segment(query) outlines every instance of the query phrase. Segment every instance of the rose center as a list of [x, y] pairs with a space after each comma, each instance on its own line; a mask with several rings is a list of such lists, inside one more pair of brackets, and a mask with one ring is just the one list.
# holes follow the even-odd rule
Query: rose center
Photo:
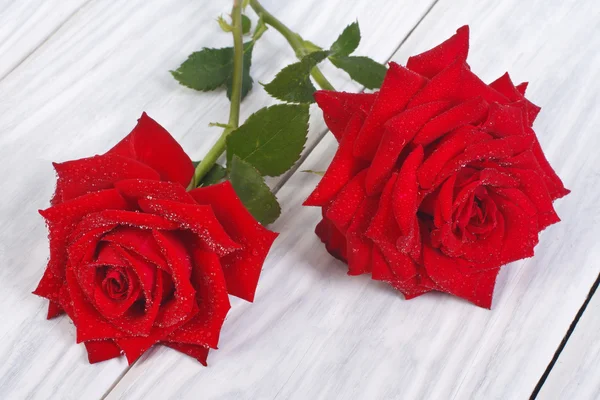
[[487, 235], [496, 225], [496, 205], [489, 195], [485, 187], [481, 186], [476, 189], [462, 205], [457, 208], [453, 225], [455, 233], [465, 241], [473, 241], [478, 237]]
[[110, 268], [107, 272], [102, 282], [102, 286], [103, 290], [109, 298], [116, 300], [123, 300], [127, 298], [128, 291], [130, 286], [129, 281], [126, 275], [120, 269], [114, 268]]

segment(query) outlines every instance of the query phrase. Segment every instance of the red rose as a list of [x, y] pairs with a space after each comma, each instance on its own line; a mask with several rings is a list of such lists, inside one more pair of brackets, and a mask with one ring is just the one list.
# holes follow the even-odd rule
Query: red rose
[[339, 149], [320, 183], [304, 204], [322, 207], [323, 219], [315, 230], [331, 254], [347, 262], [350, 276], [371, 272], [373, 279], [387, 281], [409, 298], [434, 290], [446, 292], [466, 299], [482, 307], [490, 308], [496, 278], [501, 266], [512, 261], [532, 256], [540, 231], [559, 220], [551, 202], [569, 193], [544, 156], [531, 124], [541, 109], [523, 97], [527, 83], [514, 86], [507, 73], [487, 86], [472, 72], [467, 63], [469, 31], [465, 26], [446, 42], [424, 53], [410, 58], [406, 68], [392, 62], [380, 91], [373, 94], [355, 94], [321, 91], [314, 95], [328, 126], [339, 142]]
[[90, 363], [117, 357], [124, 352], [130, 364], [152, 346], [159, 342], [196, 358], [205, 365], [209, 348], [216, 348], [221, 327], [230, 307], [228, 293], [252, 302], [263, 262], [277, 234], [262, 227], [246, 210], [228, 182], [185, 192], [194, 172], [191, 160], [165, 129], [144, 114], [129, 135], [104, 155], [55, 164], [58, 180], [51, 207], [40, 212], [47, 221], [50, 244], [50, 258], [45, 274], [34, 293], [50, 300], [48, 319], [58, 315], [64, 310], [77, 327], [77, 342], [85, 342]]

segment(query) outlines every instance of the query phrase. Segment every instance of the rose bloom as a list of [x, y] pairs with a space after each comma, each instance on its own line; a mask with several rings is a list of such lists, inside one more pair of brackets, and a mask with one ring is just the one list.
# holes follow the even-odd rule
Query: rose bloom
[[84, 342], [91, 364], [116, 357], [124, 352], [130, 364], [156, 343], [161, 343], [194, 357], [205, 365], [209, 348], [216, 348], [221, 328], [230, 306], [228, 293], [252, 301], [264, 260], [277, 234], [261, 226], [245, 208], [228, 182], [185, 192], [194, 172], [193, 163], [168, 132], [144, 113], [134, 130], [112, 149], [103, 155], [55, 164], [57, 184], [51, 207], [40, 212], [46, 220], [49, 231], [50, 257], [46, 271], [34, 294], [50, 299], [48, 319], [65, 311], [76, 325], [78, 343]]
[[526, 83], [515, 86], [507, 73], [487, 86], [470, 69], [466, 62], [469, 45], [469, 30], [465, 25], [455, 35], [435, 48], [409, 59], [406, 68], [391, 62], [380, 91], [371, 95], [321, 91], [314, 95], [323, 112], [326, 123], [339, 142], [337, 153], [318, 186], [304, 204], [322, 207], [323, 218], [315, 230], [331, 254], [348, 263], [349, 275], [371, 273], [373, 279], [389, 282], [409, 299], [433, 290], [445, 292], [461, 297], [481, 307], [490, 308], [495, 281], [501, 265], [532, 256], [540, 231], [559, 220], [553, 208], [553, 201], [569, 193], [545, 158], [532, 126], [540, 109], [524, 97]]

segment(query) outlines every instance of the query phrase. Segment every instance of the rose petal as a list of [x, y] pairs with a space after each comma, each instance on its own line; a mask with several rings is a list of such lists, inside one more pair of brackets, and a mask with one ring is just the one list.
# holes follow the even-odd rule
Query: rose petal
[[249, 301], [253, 301], [256, 289], [264, 261], [272, 245], [278, 234], [265, 228], [257, 222], [244, 206], [232, 187], [230, 181], [193, 190], [190, 194], [198, 204], [210, 205], [215, 215], [227, 233], [236, 243], [240, 244], [240, 249], [224, 256], [221, 260], [229, 293]]
[[[468, 261], [458, 258], [451, 258], [444, 255], [438, 250], [426, 244], [423, 249], [423, 256], [424, 264], [428, 274], [439, 287], [440, 290], [465, 299], [473, 303], [478, 306], [489, 309], [491, 308], [492, 298], [496, 280], [500, 268], [495, 268], [469, 274], [460, 272], [466, 268], [466, 265], [471, 265]], [[458, 264], [465, 264], [459, 267]]]
[[497, 103], [491, 103], [487, 119], [482, 125], [483, 129], [498, 136], [523, 135], [524, 133], [524, 123], [522, 111], [520, 108], [509, 105], [504, 105]]
[[109, 155], [117, 155], [134, 159], [151, 167], [159, 173], [161, 179], [179, 183], [186, 188], [194, 173], [194, 167], [190, 159], [176, 140], [160, 125], [145, 113], [143, 113], [133, 131], [106, 153]]
[[367, 173], [364, 169], [352, 179], [340, 192], [332, 202], [327, 211], [326, 218], [330, 220], [341, 233], [345, 234], [346, 231], [351, 222], [354, 215], [366, 196], [364, 185], [365, 179]]
[[92, 364], [121, 356], [121, 349], [117, 346], [113, 340], [101, 340], [99, 341], [89, 341], [84, 343], [88, 354], [88, 359], [90, 364]]
[[121, 248], [126, 249], [135, 253], [140, 257], [166, 271], [170, 270], [161, 252], [160, 248], [156, 243], [150, 230], [143, 230], [132, 227], [124, 226], [120, 226], [102, 237], [102, 241], [116, 244]]
[[372, 159], [380, 142], [383, 132], [381, 128], [385, 122], [395, 115], [403, 111], [410, 100], [426, 83], [426, 79], [415, 73], [391, 61], [380, 91], [359, 133], [354, 146], [354, 156], [367, 160]]
[[413, 259], [418, 259], [420, 256], [420, 241], [419, 228], [417, 218], [417, 214], [419, 202], [419, 189], [416, 177], [416, 172], [423, 160], [424, 155], [422, 146], [418, 146], [415, 150], [412, 151], [403, 164], [392, 192], [392, 210], [401, 235], [396, 241], [396, 246], [398, 250], [406, 254], [410, 254]]
[[[72, 268], [67, 268], [66, 275], [68, 285], [69, 297], [72, 302], [72, 313], [68, 313], [72, 318], [77, 330], [77, 343], [97, 340], [114, 339], [126, 336], [126, 333], [116, 328], [98, 313], [98, 312], [89, 302], [82, 291]], [[61, 302], [61, 306], [68, 311], [65, 305], [69, 303]]]
[[345, 135], [342, 139], [335, 155], [325, 174], [315, 189], [305, 201], [302, 205], [309, 206], [322, 206], [330, 202], [349, 181], [355, 175], [366, 166], [365, 162], [354, 157], [353, 154], [354, 143], [362, 125], [362, 120], [357, 115], [349, 121]]
[[377, 96], [377, 93], [351, 93], [320, 90], [314, 93], [314, 97], [317, 104], [323, 112], [324, 120], [327, 126], [339, 142], [340, 142], [349, 129], [349, 123], [351, 119], [357, 118], [362, 121], [371, 108], [374, 101]]
[[46, 219], [49, 233], [50, 249], [50, 258], [48, 263], [48, 267], [56, 278], [61, 280], [64, 279], [64, 270], [67, 259], [67, 246], [69, 242], [69, 237], [79, 221], [87, 215], [101, 210], [110, 209], [123, 209], [127, 207], [126, 201], [120, 195], [117, 190], [112, 189], [102, 191], [81, 196], [75, 199], [56, 205], [45, 210], [40, 210], [40, 214]]
[[207, 358], [209, 351], [208, 347], [186, 344], [171, 342], [166, 342], [165, 345], [183, 353], [192, 357], [198, 360], [202, 365], [207, 366]]
[[385, 132], [368, 170], [365, 183], [366, 190], [368, 195], [372, 195], [381, 191], [383, 186], [390, 175], [405, 145], [411, 141], [416, 133], [421, 129], [423, 125], [448, 107], [449, 103], [445, 102], [432, 102], [408, 110], [389, 120], [385, 125]]
[[[324, 217], [317, 225], [315, 229], [316, 234], [325, 245], [328, 252], [334, 257], [344, 262], [347, 260], [347, 245], [345, 236], [335, 227], [333, 223]], [[323, 212], [324, 215], [327, 212]]]
[[430, 144], [442, 136], [452, 131], [465, 125], [476, 124], [487, 116], [488, 107], [488, 103], [480, 97], [475, 98], [464, 102], [444, 112], [426, 123], [415, 136], [413, 142], [416, 144], [426, 145]]
[[466, 25], [458, 29], [454, 35], [439, 45], [423, 53], [409, 57], [407, 64], [407, 68], [428, 78], [432, 78], [454, 61], [458, 59], [462, 62], [466, 61], [468, 55], [469, 45], [469, 27]]
[[348, 275], [358, 275], [369, 272], [371, 268], [371, 260], [372, 242], [364, 234], [377, 210], [378, 199], [375, 197], [365, 199], [359, 207], [350, 224], [346, 233], [347, 249], [347, 261], [349, 270]]
[[113, 188], [115, 183], [124, 179], [139, 178], [143, 179], [156, 180], [160, 178], [157, 172], [146, 165], [134, 160], [116, 155], [112, 156], [102, 155], [104, 156], [97, 156], [53, 164], [57, 174], [57, 185], [55, 194], [51, 205], [56, 205], [86, 194]]
[[513, 168], [507, 168], [506, 170], [519, 179], [520, 188], [523, 192], [536, 207], [538, 214], [538, 228], [540, 231], [551, 225], [560, 221], [560, 219], [556, 213], [552, 204], [552, 200], [545, 185], [543, 180], [537, 172], [532, 170], [525, 170]]
[[115, 183], [115, 187], [125, 197], [135, 202], [140, 199], [144, 198], [151, 199], [161, 199], [193, 204], [194, 202], [193, 198], [187, 193], [185, 188], [179, 184], [170, 182], [141, 179], [131, 179], [127, 180], [123, 180]]
[[443, 170], [444, 166], [454, 158], [461, 154], [467, 146], [482, 141], [491, 139], [491, 137], [472, 126], [466, 125], [456, 130], [449, 135], [443, 138], [438, 145], [434, 148], [432, 153], [427, 157], [419, 168], [417, 175], [420, 186], [424, 189], [428, 189], [432, 188], [437, 180], [438, 174]]
[[222, 256], [230, 253], [241, 248], [240, 244], [236, 243], [227, 233], [216, 217], [211, 207], [206, 205], [188, 204], [180, 203], [168, 200], [160, 200], [140, 199], [139, 204], [143, 211], [156, 214], [176, 223], [182, 228], [187, 229], [195, 233], [208, 249]]
[[162, 304], [155, 322], [157, 326], [166, 328], [174, 325], [186, 319], [190, 314], [195, 302], [196, 293], [190, 282], [192, 271], [192, 263], [188, 250], [177, 235], [171, 232], [162, 232], [155, 230], [153, 234], [162, 251], [163, 255], [171, 269], [171, 276], [175, 287], [174, 298]]
[[192, 253], [194, 263], [191, 280], [196, 292], [196, 301], [199, 306], [198, 314], [191, 320], [170, 335], [167, 340], [173, 342], [200, 345], [216, 349], [222, 325], [230, 307], [225, 279], [218, 256], [212, 253], [196, 249]]

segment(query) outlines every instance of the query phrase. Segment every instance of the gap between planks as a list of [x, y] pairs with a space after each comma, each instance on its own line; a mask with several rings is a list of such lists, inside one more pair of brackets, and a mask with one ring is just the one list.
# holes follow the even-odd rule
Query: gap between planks
[[530, 397], [531, 400], [536, 399], [539, 393], [547, 379], [550, 373], [560, 356], [576, 327], [592, 298], [596, 292], [600, 283], [600, 273], [591, 288], [585, 300], [568, 329], [546, 369], [534, 389]]

